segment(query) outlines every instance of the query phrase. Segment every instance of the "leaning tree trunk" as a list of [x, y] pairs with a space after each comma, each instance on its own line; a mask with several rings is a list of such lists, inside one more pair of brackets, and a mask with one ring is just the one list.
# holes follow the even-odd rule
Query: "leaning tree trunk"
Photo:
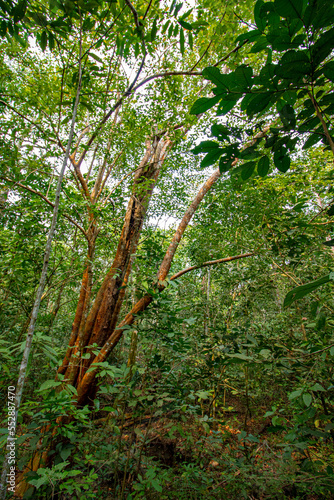
[[[146, 293], [137, 303], [115, 330], [116, 323], [111, 323], [112, 328], [109, 329], [109, 337], [104, 339], [104, 344], [99, 353], [90, 363], [90, 370], [85, 372], [84, 376], [80, 380], [76, 387], [78, 394], [78, 404], [82, 405], [87, 403], [87, 397], [90, 392], [91, 385], [93, 384], [97, 373], [97, 369], [93, 370], [94, 366], [98, 367], [97, 363], [105, 361], [111, 352], [117, 345], [123, 334], [125, 326], [132, 324], [135, 319], [136, 314], [145, 310], [153, 299], [152, 295]], [[170, 269], [174, 256], [185, 230], [203, 198], [221, 175], [218, 169], [210, 177], [201, 188], [186, 212], [169, 246], [159, 269], [156, 282], [152, 286], [158, 291], [162, 291], [166, 286], [166, 279]]]
[[[165, 157], [171, 142], [168, 138], [162, 139], [156, 136], [152, 141], [147, 141], [146, 148], [146, 153], [135, 174], [132, 192], [128, 205], [120, 239], [112, 265], [103, 282], [92, 305], [91, 309], [86, 318], [83, 318], [82, 308], [84, 299], [80, 296], [76, 315], [73, 326], [69, 348], [58, 373], [65, 375], [64, 381], [76, 387], [79, 385], [91, 363], [90, 359], [82, 359], [83, 355], [88, 353], [92, 355], [93, 346], [103, 347], [106, 341], [117, 325], [119, 315], [124, 298], [127, 281], [131, 271], [131, 257], [136, 251], [146, 212]], [[83, 282], [82, 293], [85, 287]]]

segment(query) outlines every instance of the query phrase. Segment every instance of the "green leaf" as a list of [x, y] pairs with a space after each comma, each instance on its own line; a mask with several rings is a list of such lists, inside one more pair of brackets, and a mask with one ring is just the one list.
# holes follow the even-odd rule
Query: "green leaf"
[[41, 37], [40, 45], [43, 52], [45, 51], [47, 44], [48, 39], [47, 34], [45, 31], [43, 31]]
[[276, 11], [280, 16], [284, 18], [288, 18], [292, 19], [297, 18], [301, 19], [304, 10], [306, 6], [306, 2], [302, 0], [274, 0], [274, 6]]
[[205, 97], [201, 98], [196, 101], [195, 102], [192, 107], [190, 111], [190, 114], [197, 115], [203, 113], [211, 108], [219, 102], [221, 98], [220, 96], [210, 97], [212, 98]]
[[72, 451], [74, 448], [74, 446], [66, 446], [66, 447], [61, 449], [60, 453], [61, 459], [62, 457], [63, 461], [66, 461], [69, 456], [70, 456]]
[[231, 99], [229, 95], [229, 98], [225, 99], [222, 99], [220, 104], [219, 105], [217, 111], [217, 115], [224, 115], [228, 113], [236, 104], [237, 100], [235, 99]]
[[155, 480], [151, 480], [151, 484], [156, 491], [161, 492], [163, 491], [162, 486]]
[[226, 157], [221, 157], [219, 163], [219, 169], [221, 173], [224, 173], [228, 171], [231, 167], [234, 160], [230, 158], [228, 159], [224, 158]]
[[209, 152], [213, 150], [217, 150], [219, 148], [219, 144], [217, 142], [211, 141], [202, 141], [199, 145], [192, 149], [192, 153], [195, 154], [203, 153], [205, 152]]
[[268, 156], [267, 157], [266, 155], [261, 157], [258, 163], [257, 170], [258, 174], [262, 177], [265, 177], [267, 174], [269, 170], [270, 166], [270, 164]]
[[287, 307], [291, 305], [294, 301], [299, 299], [307, 295], [330, 281], [330, 275], [327, 275], [307, 284], [296, 287], [289, 292], [285, 297], [283, 307]]
[[313, 133], [315, 134], [311, 134], [304, 144], [303, 147], [304, 151], [305, 150], [309, 148], [318, 143], [321, 139], [321, 135], [317, 133]]
[[315, 391], [321, 391], [325, 392], [326, 391], [319, 383], [315, 383], [310, 389], [310, 390]]
[[184, 29], [191, 30], [193, 29], [191, 24], [187, 22], [182, 20], [178, 20], [179, 23]]
[[334, 14], [333, 9], [333, 0], [322, 0], [320, 1], [315, 1], [309, 2], [304, 15], [304, 23], [306, 27], [312, 26], [316, 29], [323, 28], [332, 25], [333, 21]]
[[183, 29], [180, 29], [180, 46], [181, 54], [184, 55], [185, 40], [184, 33]]
[[324, 245], [332, 247], [334, 246], [334, 239], [331, 239], [331, 240], [323, 242]]
[[52, 51], [54, 47], [55, 43], [55, 40], [53, 35], [50, 31], [48, 39], [49, 43], [49, 47], [50, 51]]
[[157, 34], [158, 29], [157, 25], [158, 19], [158, 17], [156, 17], [153, 22], [150, 37], [152, 43], [155, 39]]
[[311, 49], [312, 58], [315, 65], [319, 65], [328, 55], [330, 55], [333, 49], [334, 41], [334, 28], [333, 28], [323, 34], [319, 40], [315, 43]]
[[235, 358], [245, 361], [250, 361], [254, 358], [252, 358], [244, 354], [240, 353], [235, 353], [237, 354], [226, 354], [228, 357]]
[[291, 393], [290, 393], [288, 397], [290, 400], [295, 399], [301, 395], [303, 391], [303, 390], [301, 389], [294, 391]]
[[259, 93], [254, 95], [248, 102], [246, 110], [247, 115], [250, 116], [257, 114], [264, 110], [268, 105], [270, 102], [273, 95], [273, 92], [268, 91], [268, 92]]
[[283, 149], [274, 152], [274, 163], [276, 167], [280, 172], [285, 173], [290, 167], [290, 158]]
[[218, 124], [214, 124], [211, 128], [211, 132], [213, 136], [214, 136], [221, 141], [227, 139], [228, 139], [230, 131], [229, 128], [224, 125]]
[[309, 59], [306, 52], [299, 50], [300, 51], [290, 50], [284, 54], [279, 63], [277, 67], [277, 75], [281, 77], [282, 79], [286, 79], [294, 81], [299, 80], [312, 74], [312, 67]]
[[90, 57], [96, 61], [100, 63], [103, 63], [102, 59], [99, 56], [92, 52], [90, 52], [89, 54], [89, 58]]
[[223, 150], [222, 149], [218, 149], [208, 153], [203, 159], [200, 164], [202, 168], [204, 168], [213, 165], [221, 156], [223, 152]]
[[323, 72], [326, 77], [327, 78], [333, 82], [334, 82], [334, 61], [330, 61], [324, 66], [323, 71]]
[[57, 387], [62, 384], [60, 383], [62, 382], [58, 382], [54, 380], [47, 380], [42, 384], [38, 390], [38, 392], [40, 392], [46, 390], [47, 390], [53, 387]]
[[228, 89], [230, 84], [231, 76], [226, 74], [222, 74], [218, 68], [216, 67], [208, 67], [204, 69], [202, 73], [204, 77], [219, 87], [223, 87], [224, 89]]
[[188, 42], [191, 49], [193, 49], [193, 36], [190, 30], [188, 33]]
[[296, 120], [295, 116], [294, 109], [291, 105], [287, 104], [285, 104], [281, 109], [279, 112], [280, 117], [283, 124], [286, 128], [294, 128], [296, 124]]
[[312, 395], [308, 393], [304, 393], [303, 396], [303, 400], [306, 406], [309, 407], [311, 405], [312, 401]]
[[174, 11], [173, 15], [176, 17], [178, 13], [181, 9], [183, 5], [182, 1], [181, 3], [177, 4]]
[[240, 35], [236, 38], [235, 42], [244, 42], [242, 41], [247, 40], [250, 42], [255, 41], [260, 35], [261, 37], [261, 31], [257, 29], [246, 32]]
[[251, 161], [244, 163], [242, 166], [241, 176], [242, 180], [246, 181], [247, 180], [251, 177], [255, 169], [256, 163], [255, 161]]
[[266, 23], [263, 18], [263, 12], [262, 8], [264, 5], [264, 4], [263, 0], [258, 0], [255, 5], [254, 10], [254, 18], [257, 28], [262, 32], [264, 29], [266, 25]]
[[246, 65], [241, 65], [236, 68], [236, 69], [233, 74], [233, 79], [237, 84], [239, 86], [244, 90], [250, 89], [253, 83], [252, 80], [253, 72], [252, 68]]

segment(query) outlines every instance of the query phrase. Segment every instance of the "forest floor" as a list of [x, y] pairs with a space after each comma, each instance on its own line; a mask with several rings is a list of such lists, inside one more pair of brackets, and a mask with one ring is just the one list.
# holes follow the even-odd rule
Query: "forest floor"
[[[137, 419], [126, 413], [118, 424], [120, 431], [117, 448], [114, 453], [113, 466], [107, 461], [99, 467], [103, 477], [102, 483], [96, 491], [98, 498], [123, 500], [133, 498], [190, 500], [195, 499], [226, 499], [237, 500], [245, 498], [251, 500], [280, 499], [329, 500], [334, 498], [334, 480], [328, 478], [328, 463], [333, 461], [333, 443], [319, 440], [315, 443], [306, 447], [291, 446], [284, 439], [284, 433], [272, 424], [270, 418], [263, 419], [266, 408], [260, 407], [250, 415], [238, 398], [231, 397], [224, 409], [215, 407], [215, 418], [206, 419], [198, 415], [188, 417], [180, 412], [158, 416], [146, 415]], [[114, 424], [107, 420], [95, 436], [101, 433], [105, 445], [115, 443]], [[108, 427], [112, 432], [108, 437]]]

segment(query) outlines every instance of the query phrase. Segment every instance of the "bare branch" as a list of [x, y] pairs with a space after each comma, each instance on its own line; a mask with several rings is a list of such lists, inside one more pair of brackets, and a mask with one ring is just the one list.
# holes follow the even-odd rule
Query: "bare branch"
[[[39, 196], [41, 198], [48, 204], [52, 207], [54, 208], [55, 204], [44, 195], [38, 191], [32, 188], [14, 180], [7, 177], [1, 175], [1, 178], [9, 182], [14, 183], [13, 189], [16, 185], [17, 186]], [[87, 234], [85, 230], [71, 217], [67, 214], [66, 213], [62, 213], [61, 215], [78, 228], [84, 235], [87, 240]]]
[[228, 257], [211, 261], [208, 261], [203, 263], [199, 265], [192, 266], [182, 270], [173, 275], [170, 279], [170, 281], [178, 278], [184, 274], [185, 274], [193, 270], [218, 264], [232, 261], [237, 260], [251, 256], [255, 255], [252, 251], [251, 253], [241, 254], [236, 256]]

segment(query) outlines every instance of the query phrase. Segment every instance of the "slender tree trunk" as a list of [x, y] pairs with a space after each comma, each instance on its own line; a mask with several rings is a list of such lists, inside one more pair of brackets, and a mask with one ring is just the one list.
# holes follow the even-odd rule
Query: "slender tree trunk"
[[[15, 405], [15, 421], [14, 425], [15, 429], [13, 433], [8, 435], [7, 448], [13, 441], [15, 444], [15, 437], [18, 413], [20, 406], [25, 382], [28, 363], [31, 350], [32, 342], [40, 306], [47, 276], [48, 266], [51, 253], [52, 243], [54, 236], [57, 223], [60, 200], [61, 187], [68, 160], [69, 160], [75, 124], [81, 89], [81, 41], [80, 39], [79, 56], [79, 79], [75, 102], [72, 117], [71, 126], [65, 154], [62, 165], [57, 184], [53, 214], [45, 249], [43, 265], [38, 289], [37, 291], [26, 338], [26, 343], [21, 362], [16, 390]], [[4, 462], [0, 486], [0, 498], [5, 500], [7, 485], [6, 477], [8, 469], [8, 459], [9, 455], [7, 455]]]

